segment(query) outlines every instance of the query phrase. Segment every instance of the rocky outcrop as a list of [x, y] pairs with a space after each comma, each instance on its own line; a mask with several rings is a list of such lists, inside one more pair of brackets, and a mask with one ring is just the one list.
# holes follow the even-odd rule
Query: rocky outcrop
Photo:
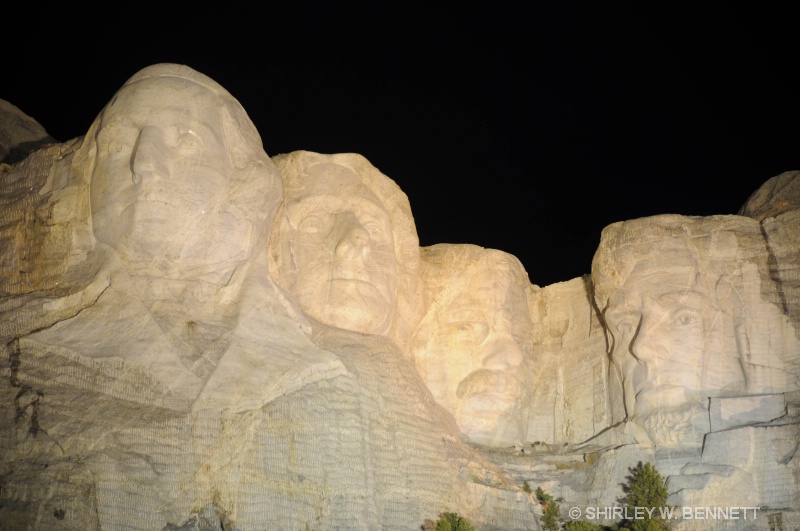
[[[156, 65], [133, 76], [103, 111], [85, 137], [37, 151], [23, 162], [2, 168], [2, 297], [0, 304], [2, 427], [0, 434], [0, 521], [15, 529], [282, 529], [416, 529], [442, 512], [459, 512], [484, 529], [537, 529], [535, 502], [499, 467], [464, 442], [451, 415], [435, 403], [410, 360], [393, 339], [396, 330], [409, 327], [414, 312], [398, 309], [402, 326], [360, 331], [359, 297], [363, 295], [363, 246], [369, 233], [359, 228], [359, 217], [389, 204], [378, 201], [354, 208], [339, 242], [342, 262], [329, 263], [334, 270], [353, 274], [352, 319], [325, 324], [313, 310], [317, 299], [297, 298], [290, 289], [304, 290], [303, 282], [278, 286], [270, 277], [269, 237], [273, 222], [283, 222], [283, 175], [262, 150], [260, 138], [236, 99], [204, 75], [179, 65]], [[380, 278], [395, 287], [396, 261], [416, 267], [417, 238], [408, 212], [401, 257], [379, 255]], [[398, 293], [388, 289], [387, 307], [394, 306]], [[387, 176], [373, 175], [380, 186], [389, 185]]]
[[[594, 519], [610, 524], [627, 475], [639, 461], [651, 461], [666, 479], [671, 503], [685, 507], [759, 507], [758, 520], [716, 522], [739, 530], [790, 525], [798, 519], [800, 414], [800, 265], [799, 172], [788, 172], [766, 182], [736, 216], [656, 216], [611, 224], [603, 232], [590, 275], [542, 288], [532, 284], [519, 260], [499, 250], [445, 243], [420, 249], [407, 196], [361, 155], [296, 152], [269, 158], [242, 106], [219, 84], [183, 65], [155, 65], [132, 76], [83, 137], [39, 148], [17, 163], [0, 165], [0, 340], [4, 353], [0, 367], [0, 521], [14, 529], [416, 529], [442, 512], [459, 512], [483, 530], [538, 529], [541, 507], [521, 486], [542, 487], [566, 509], [609, 508]], [[679, 529], [707, 528], [708, 521], [678, 517]]]
[[50, 144], [60, 143], [51, 137], [41, 125], [18, 108], [5, 100], [0, 100], [0, 162], [11, 164], [24, 160], [27, 156], [41, 147]]

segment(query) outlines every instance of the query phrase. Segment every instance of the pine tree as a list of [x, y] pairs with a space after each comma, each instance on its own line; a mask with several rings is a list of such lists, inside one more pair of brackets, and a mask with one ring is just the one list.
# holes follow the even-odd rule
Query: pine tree
[[629, 516], [634, 515], [638, 506], [640, 513], [645, 508], [656, 508], [652, 513], [652, 520], [645, 510], [642, 518], [627, 521], [626, 525], [633, 531], [659, 531], [668, 529], [668, 522], [661, 519], [661, 513], [659, 509], [667, 506], [668, 492], [663, 479], [653, 464], [639, 462], [636, 467], [630, 468], [631, 475], [627, 477], [627, 483], [623, 488], [626, 495], [619, 500], [626, 509]]
[[547, 531], [557, 531], [560, 527], [559, 521], [560, 519], [560, 510], [559, 506], [556, 502], [551, 500], [547, 503], [542, 521], [543, 529]]
[[451, 513], [447, 512], [440, 515], [440, 517], [436, 524], [435, 531], [474, 531], [474, 528], [468, 520], [457, 513]]
[[549, 531], [556, 531], [559, 529], [560, 509], [559, 505], [554, 501], [553, 497], [545, 492], [540, 486], [536, 488], [535, 495], [544, 510], [544, 515], [542, 519], [542, 525], [544, 530]]
[[536, 492], [535, 490], [535, 495], [537, 499], [543, 507], [549, 502], [553, 500], [552, 496], [546, 493], [541, 487], [537, 487]]

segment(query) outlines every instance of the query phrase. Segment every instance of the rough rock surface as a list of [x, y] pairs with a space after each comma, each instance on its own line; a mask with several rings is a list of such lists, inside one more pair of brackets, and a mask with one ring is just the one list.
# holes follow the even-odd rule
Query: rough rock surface
[[47, 144], [55, 144], [59, 142], [52, 138], [41, 125], [18, 108], [9, 102], [0, 99], [0, 162], [12, 164], [24, 159], [32, 152]]
[[[590, 275], [540, 289], [513, 255], [476, 246], [440, 244], [420, 249], [408, 200], [395, 183], [359, 155], [296, 152], [269, 158], [240, 103], [217, 83], [183, 65], [155, 65], [132, 76], [81, 139], [42, 147], [13, 165], [0, 165], [0, 343], [5, 351], [0, 364], [0, 522], [10, 529], [416, 529], [445, 510], [461, 513], [482, 529], [538, 529], [541, 507], [521, 488], [524, 480], [558, 498], [562, 510], [612, 507], [623, 494], [620, 486], [638, 461], [652, 461], [667, 482], [671, 503], [685, 507], [759, 507], [758, 519], [714, 521], [718, 529], [761, 529], [795, 526], [800, 520], [800, 225], [799, 172], [778, 175], [753, 194], [738, 216], [657, 216], [612, 224], [603, 232]], [[678, 519], [679, 529], [709, 529], [708, 520]]]
[[529, 290], [529, 304], [533, 327], [533, 347], [539, 369], [532, 391], [527, 443], [541, 442], [558, 447], [582, 442], [607, 428], [611, 421], [608, 400], [609, 364], [606, 352], [606, 336], [592, 298], [593, 288], [589, 275], [584, 277], [543, 287], [531, 286]]
[[322, 323], [271, 279], [267, 248], [272, 222], [284, 199], [282, 175], [262, 150], [260, 138], [237, 101], [209, 78], [180, 65], [156, 65], [134, 75], [101, 113], [85, 137], [41, 150], [19, 164], [3, 167], [1, 240], [4, 258], [0, 326], [4, 351], [2, 371], [2, 431], [0, 435], [0, 521], [12, 529], [416, 529], [445, 510], [459, 512], [484, 529], [536, 529], [536, 504], [501, 469], [463, 442], [452, 417], [437, 405], [410, 362], [388, 334], [371, 334]]

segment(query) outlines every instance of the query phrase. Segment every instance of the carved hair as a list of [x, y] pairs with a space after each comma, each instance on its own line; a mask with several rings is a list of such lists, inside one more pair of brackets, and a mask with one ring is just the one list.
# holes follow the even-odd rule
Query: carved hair
[[[770, 253], [758, 222], [754, 219], [738, 216], [693, 217], [676, 215], [661, 215], [612, 224], [604, 229], [599, 247], [592, 262], [592, 277], [595, 287], [595, 297], [601, 312], [605, 312], [613, 294], [622, 288], [640, 261], [645, 258], [663, 257], [665, 268], [670, 266], [670, 255], [686, 260], [688, 254], [703, 284], [707, 286], [713, 307], [724, 315], [736, 343], [748, 390], [754, 392], [795, 386], [792, 382], [784, 383], [783, 367], [788, 363], [797, 363], [786, 358], [787, 352], [773, 351], [768, 345], [788, 329], [778, 287], [770, 275]], [[771, 303], [775, 309], [772, 316], [764, 315], [765, 307], [760, 302]], [[751, 349], [754, 342], [759, 346]]]
[[119, 94], [137, 83], [162, 79], [181, 80], [204, 88], [219, 98], [221, 104], [219, 108], [226, 151], [236, 168], [243, 169], [255, 162], [263, 151], [261, 138], [255, 126], [238, 100], [219, 84], [207, 76], [185, 65], [164, 63], [146, 67], [130, 77], [98, 115], [91, 125], [73, 162], [73, 167], [80, 168], [80, 174], [88, 184], [91, 178], [97, 146], [97, 135], [102, 127], [104, 113], [113, 105]]

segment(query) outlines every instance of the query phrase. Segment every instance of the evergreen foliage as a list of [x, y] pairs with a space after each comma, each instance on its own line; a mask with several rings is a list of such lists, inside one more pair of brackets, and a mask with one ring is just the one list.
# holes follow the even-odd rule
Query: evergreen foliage
[[532, 494], [532, 490], [529, 483], [526, 481], [524, 481], [523, 486], [523, 491], [530, 494], [531, 492]]
[[560, 527], [559, 523], [560, 517], [560, 507], [554, 500], [552, 496], [543, 491], [542, 487], [537, 487], [535, 494], [537, 499], [544, 509], [544, 515], [542, 519], [542, 525], [544, 530], [549, 531], [557, 531]]
[[540, 504], [544, 506], [548, 503], [553, 500], [552, 496], [544, 492], [541, 487], [537, 487], [536, 492], [535, 490], [535, 495]]
[[560, 517], [560, 510], [559, 506], [556, 502], [552, 500], [546, 504], [544, 516], [542, 520], [543, 529], [546, 531], [558, 531], [560, 527], [559, 523]]
[[639, 462], [636, 467], [629, 468], [631, 475], [627, 477], [627, 484], [622, 488], [626, 495], [619, 500], [622, 505], [627, 508], [627, 515], [634, 515], [637, 507], [642, 508], [655, 508], [652, 514], [652, 520], [646, 513], [644, 518], [630, 520], [623, 523], [632, 531], [661, 531], [669, 528], [668, 521], [662, 520], [659, 508], [667, 507], [668, 492], [664, 480], [653, 464]]
[[442, 513], [436, 523], [435, 531], [474, 531], [474, 527], [468, 520], [457, 513], [453, 513], [445, 512], [447, 513]]

